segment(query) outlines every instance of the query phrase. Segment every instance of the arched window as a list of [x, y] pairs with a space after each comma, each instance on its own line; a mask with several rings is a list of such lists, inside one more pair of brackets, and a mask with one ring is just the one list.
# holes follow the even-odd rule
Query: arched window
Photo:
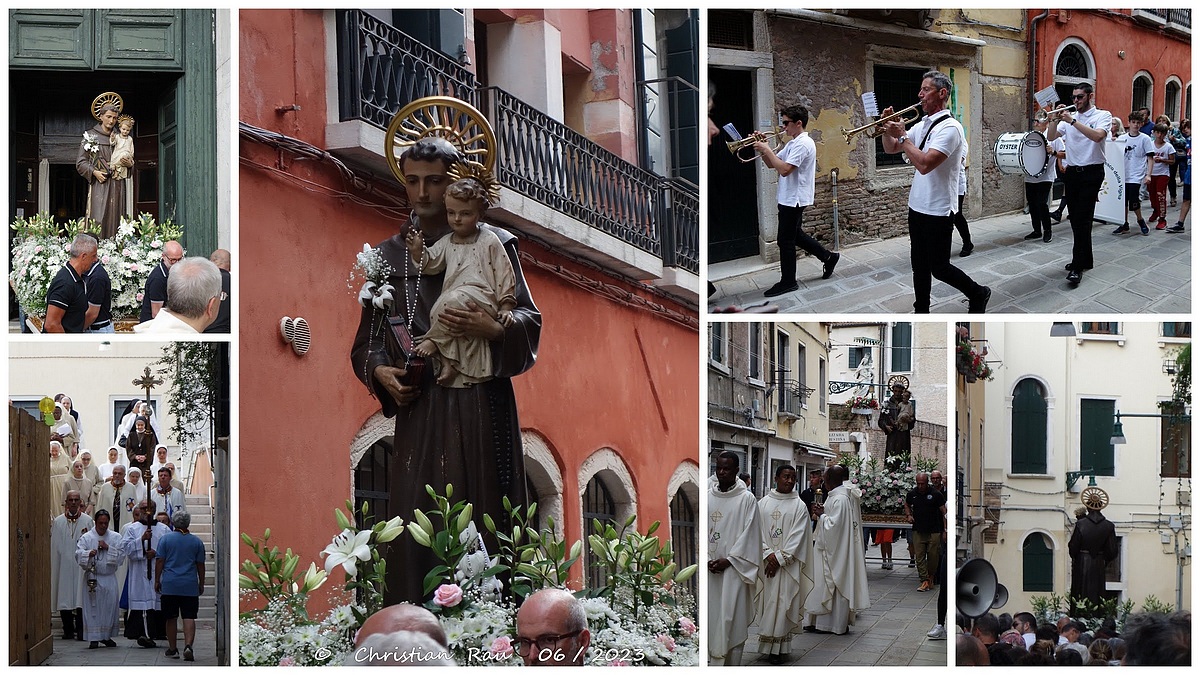
[[1083, 51], [1078, 45], [1071, 44], [1064, 47], [1058, 57], [1055, 68], [1056, 76], [1078, 80], [1087, 80], [1092, 78], [1089, 70], [1088, 61]]
[[[388, 470], [393, 440], [393, 436], [386, 436], [374, 442], [365, 452], [354, 469], [354, 501], [356, 509], [354, 516], [358, 529], [368, 529], [378, 522], [388, 519], [389, 488], [388, 483]], [[368, 502], [368, 521], [364, 520], [361, 510], [362, 502]]]
[[1176, 125], [1180, 122], [1180, 104], [1179, 97], [1181, 88], [1179, 81], [1171, 80], [1165, 84], [1165, 93], [1164, 114], [1168, 115]]
[[[697, 517], [697, 506], [682, 487], [676, 493], [670, 504], [672, 552], [678, 569], [682, 569], [698, 562]], [[697, 575], [692, 576], [687, 583], [687, 587], [694, 598], [698, 598]]]
[[1023, 575], [1023, 592], [1053, 592], [1053, 549], [1043, 533], [1034, 532], [1027, 536], [1022, 547]]
[[[619, 529], [619, 525], [616, 521], [616, 505], [611, 493], [598, 473], [589, 480], [584, 493], [583, 504], [583, 534], [584, 540], [593, 533], [593, 521], [598, 520], [605, 524], [611, 524]], [[594, 559], [591, 547], [584, 544], [587, 588], [598, 589], [606, 585], [607, 570]]]
[[1011, 472], [1017, 474], [1045, 474], [1047, 466], [1047, 408], [1046, 393], [1041, 383], [1032, 378], [1025, 378], [1018, 382], [1014, 391], [1012, 410], [1012, 440], [1011, 451], [1012, 461]]
[[1154, 111], [1151, 100], [1153, 83], [1150, 77], [1144, 74], [1140, 74], [1135, 77], [1133, 84], [1132, 102], [1132, 108], [1136, 110], [1143, 107], [1150, 108], [1152, 116], [1157, 116], [1158, 112]]

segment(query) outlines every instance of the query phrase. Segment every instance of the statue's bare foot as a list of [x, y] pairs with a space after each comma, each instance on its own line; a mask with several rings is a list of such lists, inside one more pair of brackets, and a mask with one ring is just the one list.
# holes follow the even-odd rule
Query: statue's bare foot
[[441, 367], [436, 381], [440, 386], [449, 387], [458, 375], [458, 371], [454, 368], [452, 364], [445, 360], [441, 360]]
[[415, 354], [425, 357], [435, 356], [438, 352], [436, 345], [432, 340], [424, 340], [414, 346], [413, 350]]

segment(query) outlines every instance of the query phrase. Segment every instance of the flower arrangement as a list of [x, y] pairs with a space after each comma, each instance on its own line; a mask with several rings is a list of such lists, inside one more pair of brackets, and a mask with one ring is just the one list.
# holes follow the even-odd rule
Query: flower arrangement
[[844, 453], [839, 456], [838, 463], [847, 466], [850, 470], [850, 479], [859, 486], [863, 493], [861, 505], [863, 513], [886, 515], [899, 515], [904, 513], [904, 499], [908, 492], [916, 486], [915, 476], [917, 472], [929, 472], [938, 467], [935, 459], [918, 456], [910, 462], [898, 456], [882, 463], [874, 457], [864, 461], [855, 455]]
[[974, 382], [978, 380], [985, 380], [989, 381], [993, 379], [994, 372], [985, 359], [988, 353], [987, 345], [983, 345], [977, 350], [970, 340], [968, 329], [964, 326], [959, 326], [957, 330], [956, 351], [956, 368], [959, 373], [965, 376], [968, 382]]
[[97, 156], [100, 147], [98, 138], [89, 131], [83, 132], [83, 139], [81, 144], [84, 151], [88, 153], [93, 166], [96, 166]]
[[351, 271], [347, 284], [352, 293], [361, 280], [361, 286], [357, 291], [358, 300], [362, 307], [383, 310], [388, 308], [394, 300], [394, 288], [388, 281], [394, 270], [384, 258], [380, 250], [364, 243], [362, 251], [356, 255], [356, 261]]
[[[397, 518], [359, 531], [339, 508], [335, 513], [341, 530], [325, 550], [325, 572], [312, 563], [303, 575], [297, 574], [300, 559], [289, 550], [281, 556], [277, 547], [268, 548], [269, 529], [259, 543], [243, 533], [242, 540], [258, 558], [243, 562], [239, 583], [246, 598], [266, 598], [266, 608], [244, 613], [240, 619], [241, 665], [330, 665], [342, 662], [351, 651], [353, 631], [381, 605], [383, 561], [377, 546], [405, 534], [432, 550], [441, 563], [425, 575], [426, 607], [442, 621], [455, 661], [461, 665], [519, 665], [515, 639], [516, 598], [546, 587], [565, 587], [568, 571], [582, 556], [582, 542], [568, 545], [555, 534], [552, 518], [541, 531], [530, 525], [536, 513], [536, 504], [526, 507], [504, 504], [513, 527], [499, 530], [489, 513], [481, 517], [500, 543], [498, 554], [490, 556], [473, 521], [473, 505], [464, 501], [451, 503], [454, 487], [447, 485], [444, 496], [425, 486], [436, 507], [428, 512], [417, 510], [407, 527]], [[589, 665], [698, 665], [699, 649], [694, 602], [683, 584], [698, 570], [696, 564], [677, 571], [669, 544], [653, 536], [660, 523], [654, 523], [644, 535], [630, 529], [632, 519], [620, 529], [595, 522], [589, 542], [599, 564], [609, 570], [605, 587], [578, 592], [588, 617], [592, 640], [588, 653]], [[340, 565], [345, 573], [345, 589], [366, 600], [361, 606], [348, 599], [319, 620], [308, 617], [307, 598]], [[508, 589], [499, 580], [510, 580]]]
[[875, 410], [880, 410], [880, 404], [872, 393], [865, 396], [855, 396], [852, 400], [847, 403], [852, 410], [860, 410], [864, 409]]
[[[60, 225], [47, 213], [42, 212], [30, 218], [17, 218], [10, 226], [14, 233], [10, 279], [20, 305], [27, 314], [40, 317], [46, 314], [46, 295], [54, 277], [69, 258], [71, 241], [81, 232], [98, 233], [98, 224], [83, 218]], [[165, 241], [180, 239], [184, 230], [169, 220], [159, 223], [147, 212], [132, 220], [123, 217], [115, 237], [101, 240], [97, 254], [109, 275], [112, 286], [112, 315], [117, 319], [136, 317], [140, 312], [145, 282], [153, 268], [160, 261]]]

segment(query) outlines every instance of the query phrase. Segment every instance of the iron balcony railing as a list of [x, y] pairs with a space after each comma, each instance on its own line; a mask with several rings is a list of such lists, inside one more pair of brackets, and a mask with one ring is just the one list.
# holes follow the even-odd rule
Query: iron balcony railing
[[339, 100], [341, 121], [362, 120], [386, 129], [397, 111], [412, 101], [426, 96], [443, 95], [456, 97], [478, 107], [477, 79], [475, 75], [454, 60], [384, 22], [358, 10], [340, 10], [336, 12], [337, 22]]
[[480, 89], [474, 75], [450, 58], [385, 23], [358, 10], [338, 10], [337, 15], [340, 120], [361, 120], [386, 130], [397, 110], [420, 97], [450, 94], [478, 107], [492, 124], [497, 138], [497, 179], [507, 187], [662, 259], [665, 267], [677, 267], [698, 275], [699, 225], [699, 200], [697, 187], [684, 180], [663, 178], [633, 165], [541, 111], [496, 87]]
[[1165, 11], [1168, 24], [1175, 24], [1190, 29], [1191, 25], [1191, 9], [1169, 9]]
[[778, 385], [778, 410], [780, 414], [796, 417], [802, 416], [803, 408], [809, 395], [813, 390], [805, 387], [799, 382], [795, 380], [781, 380]]

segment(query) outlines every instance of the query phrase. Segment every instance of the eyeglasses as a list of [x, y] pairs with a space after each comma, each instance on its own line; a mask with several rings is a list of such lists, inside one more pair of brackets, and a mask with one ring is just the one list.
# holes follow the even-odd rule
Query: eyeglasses
[[516, 651], [519, 656], [524, 657], [528, 657], [536, 645], [538, 652], [555, 649], [560, 641], [567, 639], [573, 638], [581, 634], [584, 630], [580, 629], [572, 632], [560, 635], [546, 635], [531, 639], [527, 638], [518, 637], [516, 641]]
[[165, 256], [164, 254], [164, 259], [168, 262], [173, 264], [178, 262], [182, 260], [184, 256], [175, 257]]
[[222, 291], [219, 295], [216, 296], [212, 296], [215, 298], [219, 298], [220, 302], [224, 302], [228, 299], [228, 295], [226, 292]]
[[1085, 94], [1076, 94], [1072, 96], [1073, 101], [1074, 100], [1080, 100], [1086, 98], [1088, 94], [1084, 93]]
[[793, 122], [795, 121], [787, 119], [783, 119], [782, 122], [784, 126], [795, 123]]

